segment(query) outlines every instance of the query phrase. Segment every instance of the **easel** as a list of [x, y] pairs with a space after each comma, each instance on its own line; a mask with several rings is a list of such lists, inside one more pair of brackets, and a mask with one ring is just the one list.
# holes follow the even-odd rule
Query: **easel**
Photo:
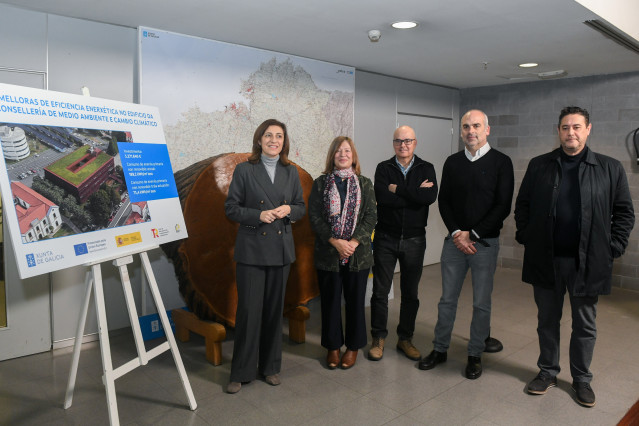
[[[65, 410], [71, 406], [75, 384], [82, 340], [91, 293], [94, 289], [95, 304], [98, 322], [99, 335], [103, 370], [103, 382], [105, 386], [110, 425], [119, 425], [119, 421], [115, 389], [115, 380], [138, 367], [146, 364], [152, 359], [170, 349], [189, 402], [190, 409], [195, 410], [197, 405], [176, 344], [161, 296], [146, 251], [124, 254], [86, 264], [90, 269], [86, 274], [85, 284], [86, 291], [79, 319], [64, 406]], [[111, 261], [119, 270], [127, 307], [135, 340], [138, 356], [130, 361], [114, 369], [112, 364], [100, 263]], [[147, 352], [143, 340], [128, 272], [127, 265], [133, 262], [133, 255], [139, 253], [146, 278], [166, 335], [167, 341], [161, 344]]]

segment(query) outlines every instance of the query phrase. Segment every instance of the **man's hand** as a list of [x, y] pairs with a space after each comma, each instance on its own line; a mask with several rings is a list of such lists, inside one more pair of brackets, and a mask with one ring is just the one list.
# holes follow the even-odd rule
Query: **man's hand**
[[395, 184], [389, 184], [388, 188], [390, 192], [395, 193], [396, 193], [396, 191], [397, 185]]
[[434, 183], [429, 181], [430, 180], [426, 179], [420, 184], [420, 188], [429, 188], [434, 186]]
[[453, 238], [453, 241], [455, 245], [462, 253], [470, 255], [474, 254], [478, 251], [474, 246], [475, 242], [470, 239], [470, 235], [469, 231], [458, 231]]

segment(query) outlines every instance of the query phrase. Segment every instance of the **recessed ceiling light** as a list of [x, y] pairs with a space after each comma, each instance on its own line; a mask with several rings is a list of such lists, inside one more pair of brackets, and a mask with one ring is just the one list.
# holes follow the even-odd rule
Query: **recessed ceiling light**
[[398, 29], [409, 29], [414, 28], [418, 25], [416, 22], [410, 21], [399, 21], [401, 22], [396, 22], [391, 24], [392, 27]]
[[532, 62], [531, 62], [527, 63], [525, 63], [519, 64], [519, 67], [524, 68], [529, 68], [536, 67], [540, 64]]

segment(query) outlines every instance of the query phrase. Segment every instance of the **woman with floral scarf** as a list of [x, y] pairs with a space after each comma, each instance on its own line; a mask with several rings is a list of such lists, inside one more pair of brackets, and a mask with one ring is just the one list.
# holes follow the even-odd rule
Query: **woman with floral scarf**
[[[373, 264], [371, 236], [377, 221], [375, 196], [372, 181], [361, 175], [357, 153], [352, 139], [341, 136], [334, 139], [329, 148], [324, 173], [315, 180], [309, 199], [309, 217], [316, 236], [314, 258], [317, 271], [321, 298], [322, 330], [321, 345], [327, 349], [327, 367], [334, 370], [339, 364], [344, 370], [352, 367], [356, 362], [358, 350], [367, 344], [364, 303], [368, 273]], [[343, 330], [341, 311], [342, 292], [345, 300], [345, 334]], [[345, 343], [346, 350], [340, 359], [341, 348]]]

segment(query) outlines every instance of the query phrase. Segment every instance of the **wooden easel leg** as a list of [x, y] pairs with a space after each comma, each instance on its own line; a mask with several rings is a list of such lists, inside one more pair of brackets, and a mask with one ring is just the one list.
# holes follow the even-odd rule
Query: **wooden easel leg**
[[140, 365], [147, 365], [149, 359], [145, 348], [137, 312], [136, 308], [127, 267], [127, 265], [133, 262], [133, 256], [127, 256], [113, 261], [113, 264], [119, 269], [122, 287], [125, 297], [125, 301], [130, 320], [135, 343], [140, 363]]
[[92, 266], [94, 285], [95, 306], [97, 313], [103, 371], [103, 381], [106, 391], [107, 404], [110, 422], [111, 426], [119, 425], [119, 420], [114, 382], [115, 378], [113, 372], [107, 321], [100, 264]]
[[67, 409], [72, 405], [72, 402], [76, 379], [83, 336], [91, 293], [93, 286], [93, 281], [91, 271], [87, 270], [85, 278], [85, 296], [81, 310], [75, 337], [74, 348], [70, 373], [65, 398], [64, 408]]
[[146, 252], [142, 252], [140, 255], [142, 263], [154, 301], [170, 347], [183, 387], [188, 399], [191, 410], [195, 410], [197, 406], [190, 384], [188, 377], [184, 368], [183, 364], [171, 326], [167, 316], [165, 307], [160, 293]]
[[132, 255], [127, 255], [117, 258], [113, 262], [119, 269], [128, 310], [138, 352], [138, 356], [114, 370], [112, 363], [100, 263], [89, 265], [91, 268], [86, 277], [86, 292], [77, 329], [74, 351], [68, 385], [65, 397], [65, 409], [71, 406], [74, 389], [82, 339], [92, 289], [93, 290], [98, 323], [98, 328], [103, 371], [103, 381], [106, 391], [107, 406], [111, 425], [119, 425], [119, 421], [115, 388], [115, 380], [142, 365], [146, 365], [150, 360], [170, 349], [188, 398], [191, 410], [195, 410], [197, 406], [175, 341], [162, 299], [155, 280], [146, 252], [141, 252], [141, 257], [145, 275], [152, 293], [161, 321], [166, 333], [167, 341], [155, 347], [147, 352], [143, 341], [127, 268], [128, 264], [132, 262]]

